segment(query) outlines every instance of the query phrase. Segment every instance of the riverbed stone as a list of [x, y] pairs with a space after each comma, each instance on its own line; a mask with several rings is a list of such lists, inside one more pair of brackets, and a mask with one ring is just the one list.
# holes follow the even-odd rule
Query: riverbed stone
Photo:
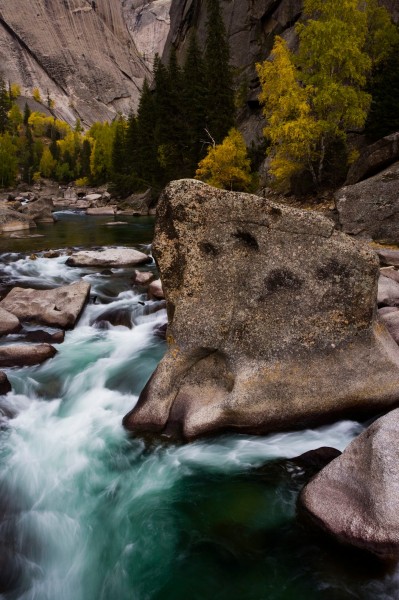
[[164, 299], [165, 297], [164, 292], [162, 287], [162, 283], [160, 279], [153, 281], [149, 284], [148, 291], [148, 295], [150, 299]]
[[50, 290], [37, 290], [33, 289], [13, 288], [5, 298], [0, 303], [0, 308], [7, 310], [16, 316], [22, 321], [31, 321], [54, 327], [60, 327], [64, 329], [72, 328], [75, 324], [88, 300], [91, 286], [86, 281], [79, 281], [79, 282], [63, 286]]
[[381, 248], [377, 248], [376, 251], [380, 260], [381, 264], [389, 266], [399, 267], [399, 250], [387, 249]]
[[31, 202], [21, 208], [21, 211], [34, 221], [38, 223], [54, 223], [54, 218], [52, 214], [54, 208], [54, 204], [52, 198], [43, 197], [33, 202]]
[[117, 206], [115, 205], [110, 205], [108, 206], [101, 207], [87, 208], [86, 213], [87, 215], [92, 216], [111, 216], [117, 213]]
[[145, 286], [146, 286], [154, 279], [154, 275], [152, 272], [148, 272], [135, 270], [133, 274], [132, 283], [136, 285]]
[[0, 346], [0, 367], [13, 367], [30, 366], [42, 363], [55, 355], [57, 352], [54, 347], [48, 344], [39, 344], [35, 345], [25, 344], [15, 344], [17, 345]]
[[68, 266], [81, 267], [110, 267], [119, 268], [130, 267], [151, 262], [151, 258], [147, 255], [136, 250], [127, 248], [117, 249], [108, 248], [108, 249], [100, 251], [82, 251], [74, 253], [67, 259], [66, 263]]
[[377, 301], [379, 306], [393, 306], [391, 307], [399, 306], [399, 283], [388, 277], [382, 276], [379, 277], [378, 284], [378, 288]]
[[326, 467], [305, 487], [300, 496], [299, 505], [317, 526], [334, 536], [339, 542], [351, 545], [373, 553], [384, 559], [399, 558], [399, 447], [398, 443], [399, 431], [399, 408], [376, 421], [350, 444], [340, 457], [334, 460]]
[[376, 255], [370, 248], [335, 230], [333, 222], [318, 213], [291, 208], [254, 195], [219, 190], [194, 180], [181, 180], [168, 185], [159, 201], [153, 250], [165, 292], [169, 322], [167, 353], [142, 392], [136, 406], [124, 419], [124, 425], [133, 432], [151, 432], [190, 439], [227, 430], [261, 433], [298, 428], [349, 416], [385, 410], [399, 403], [399, 349], [383, 325], [376, 320], [375, 309], [379, 265]]
[[0, 233], [7, 233], [16, 231], [27, 230], [31, 228], [36, 226], [33, 220], [29, 217], [18, 212], [18, 211], [7, 208], [0, 206]]
[[17, 332], [21, 327], [19, 319], [13, 314], [0, 306], [0, 336], [2, 336]]
[[12, 389], [11, 385], [6, 374], [2, 371], [0, 371], [0, 395], [5, 395], [9, 393]]

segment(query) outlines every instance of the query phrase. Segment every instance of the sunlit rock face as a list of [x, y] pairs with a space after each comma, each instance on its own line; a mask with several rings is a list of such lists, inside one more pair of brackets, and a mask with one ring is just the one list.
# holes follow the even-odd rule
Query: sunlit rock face
[[373, 251], [335, 229], [332, 221], [314, 212], [290, 208], [257, 196], [220, 190], [192, 180], [173, 181], [165, 190], [158, 206], [153, 252], [159, 268], [168, 310], [168, 351], [141, 395], [137, 405], [124, 421], [126, 428], [136, 432], [152, 432], [191, 439], [228, 430], [262, 433], [299, 428], [326, 421], [383, 410], [399, 403], [399, 350], [393, 339], [375, 317], [378, 271], [378, 259]]
[[45, 100], [48, 92], [55, 102], [57, 115], [72, 123], [78, 115], [84, 123], [90, 124], [96, 120], [109, 120], [119, 111], [126, 113], [137, 106], [140, 88], [148, 70], [137, 49], [125, 23], [121, 2], [105, 0], [69, 0], [65, 2], [53, 0], [0, 0], [0, 60], [5, 79], [18, 83], [27, 94], [37, 86]]

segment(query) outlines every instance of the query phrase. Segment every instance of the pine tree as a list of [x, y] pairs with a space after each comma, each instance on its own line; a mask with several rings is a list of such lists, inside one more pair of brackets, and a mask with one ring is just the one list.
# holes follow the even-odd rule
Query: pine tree
[[25, 101], [24, 111], [23, 122], [25, 126], [27, 126], [31, 115], [31, 111], [28, 104]]
[[159, 183], [157, 186], [157, 181], [160, 175], [160, 168], [157, 159], [157, 150], [155, 138], [154, 125], [159, 118], [155, 111], [156, 108], [153, 96], [149, 87], [147, 80], [145, 78], [140, 98], [137, 115], [137, 136], [139, 151], [137, 159], [137, 174], [144, 186], [160, 188]]
[[8, 127], [9, 121], [8, 116], [8, 112], [10, 108], [10, 101], [9, 96], [4, 80], [0, 76], [0, 134], [5, 133]]
[[205, 50], [205, 66], [207, 89], [207, 99], [206, 103], [207, 115], [207, 126], [210, 133], [217, 143], [221, 142], [234, 124], [235, 116], [234, 95], [232, 75], [230, 64], [230, 55], [229, 44], [221, 12], [219, 0], [207, 0], [207, 36]]
[[183, 71], [183, 82], [184, 92], [183, 96], [184, 108], [184, 114], [188, 129], [187, 136], [187, 165], [190, 177], [194, 174], [199, 161], [204, 156], [205, 150], [205, 145], [203, 141], [206, 137], [205, 131], [206, 127], [206, 86], [204, 64], [201, 52], [198, 45], [196, 33], [193, 32], [190, 38], [189, 45]]
[[126, 143], [126, 122], [124, 118], [120, 116], [114, 124], [115, 132], [112, 147], [111, 167], [112, 171], [112, 178], [116, 175], [127, 175]]

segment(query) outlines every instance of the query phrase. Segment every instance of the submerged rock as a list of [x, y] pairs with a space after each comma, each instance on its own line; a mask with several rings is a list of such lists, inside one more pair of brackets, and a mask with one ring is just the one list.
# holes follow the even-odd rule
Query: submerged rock
[[17, 332], [21, 327], [19, 319], [13, 314], [0, 306], [0, 336], [6, 335]]
[[81, 281], [76, 283], [49, 290], [37, 290], [33, 289], [13, 288], [5, 298], [0, 303], [0, 308], [7, 310], [16, 316], [22, 321], [32, 321], [50, 326], [59, 327], [68, 329], [74, 326], [82, 311], [89, 297], [90, 290], [90, 286], [87, 282]]
[[160, 200], [153, 249], [165, 291], [169, 321], [168, 351], [142, 393], [136, 406], [124, 419], [125, 426], [131, 431], [151, 431], [190, 439], [224, 430], [237, 430], [259, 433], [288, 429], [388, 408], [399, 402], [399, 349], [383, 325], [374, 320], [379, 261], [373, 251], [334, 229], [333, 223], [319, 214], [286, 207], [256, 196], [219, 190], [193, 180], [182, 180], [169, 184]]
[[11, 385], [6, 374], [2, 371], [0, 371], [0, 395], [5, 395], [9, 393], [12, 389]]
[[351, 443], [341, 456], [324, 468], [302, 491], [299, 501], [300, 506], [313, 521], [317, 525], [332, 535], [339, 541], [371, 552], [382, 558], [389, 559], [399, 557], [399, 475], [399, 446], [397, 442], [399, 434], [399, 410], [397, 409], [378, 420]]
[[57, 352], [53, 346], [46, 344], [31, 345], [25, 344], [27, 345], [20, 345], [0, 346], [0, 367], [13, 367], [30, 366], [42, 363], [48, 359], [53, 357]]
[[113, 267], [117, 268], [130, 267], [151, 262], [151, 258], [147, 255], [134, 249], [122, 248], [124, 249], [114, 249], [110, 248], [102, 251], [81, 251], [73, 254], [67, 259], [66, 263], [68, 266], [83, 267]]

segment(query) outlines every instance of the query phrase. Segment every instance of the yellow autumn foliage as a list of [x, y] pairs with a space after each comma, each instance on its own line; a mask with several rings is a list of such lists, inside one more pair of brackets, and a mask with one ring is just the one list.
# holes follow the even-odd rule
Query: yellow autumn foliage
[[232, 128], [221, 144], [209, 147], [207, 155], [199, 164], [196, 173], [196, 178], [218, 188], [240, 191], [248, 191], [251, 187], [252, 181], [250, 161], [248, 157], [245, 141], [241, 133], [236, 128]]

